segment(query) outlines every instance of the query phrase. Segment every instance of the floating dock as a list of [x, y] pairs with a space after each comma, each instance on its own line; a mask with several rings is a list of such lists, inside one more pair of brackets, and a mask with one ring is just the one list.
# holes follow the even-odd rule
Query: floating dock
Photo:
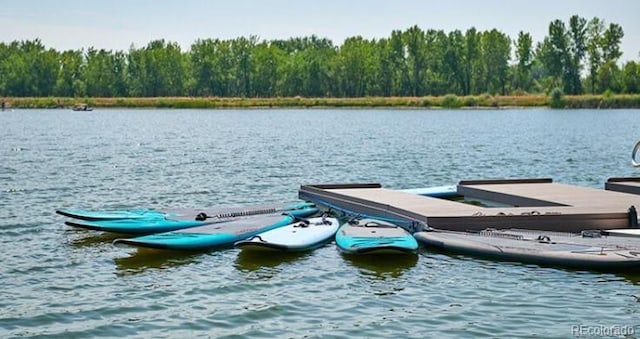
[[437, 198], [384, 188], [379, 183], [304, 185], [300, 187], [299, 197], [323, 207], [354, 214], [402, 221], [408, 224], [425, 223], [434, 228], [457, 231], [482, 230], [488, 228], [515, 228], [569, 232], [577, 232], [590, 229], [638, 228], [636, 206], [640, 208], [640, 178], [609, 178], [604, 190], [557, 183], [548, 178], [535, 179], [477, 180], [459, 182], [456, 188], [456, 199]]

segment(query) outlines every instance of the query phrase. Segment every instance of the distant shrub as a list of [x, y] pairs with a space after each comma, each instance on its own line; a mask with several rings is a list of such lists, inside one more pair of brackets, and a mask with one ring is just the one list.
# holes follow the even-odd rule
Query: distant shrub
[[562, 90], [558, 88], [554, 88], [551, 92], [550, 95], [551, 97], [550, 102], [550, 106], [553, 108], [564, 108], [565, 106], [564, 94], [563, 94]]
[[611, 98], [614, 94], [612, 90], [611, 92], [611, 89], [608, 89], [603, 93], [603, 97], [606, 99], [607, 99]]
[[457, 96], [453, 94], [448, 94], [443, 97], [443, 98], [441, 102], [441, 106], [443, 107], [450, 108], [456, 108], [461, 107], [462, 103], [461, 102]]
[[432, 101], [430, 97], [423, 97], [421, 103], [422, 106], [425, 107], [429, 107], [433, 105]]
[[473, 96], [465, 96], [463, 102], [464, 106], [471, 107], [476, 107], [479, 105], [479, 101], [477, 97]]

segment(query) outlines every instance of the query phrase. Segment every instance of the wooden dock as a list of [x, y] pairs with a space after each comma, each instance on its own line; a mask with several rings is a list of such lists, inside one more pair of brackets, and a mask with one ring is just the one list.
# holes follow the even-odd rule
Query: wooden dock
[[493, 207], [481, 206], [439, 198], [428, 197], [400, 191], [383, 188], [380, 184], [350, 184], [304, 185], [300, 188], [299, 197], [325, 207], [345, 211], [350, 213], [413, 222], [421, 222], [435, 228], [460, 231], [479, 230], [490, 228], [521, 228], [525, 229], [576, 232], [589, 229], [609, 229], [638, 227], [636, 206], [640, 207], [640, 178], [613, 178], [608, 180], [605, 190], [555, 183], [550, 178], [538, 179], [488, 180], [462, 181], [457, 185], [457, 193], [467, 200], [489, 201]]

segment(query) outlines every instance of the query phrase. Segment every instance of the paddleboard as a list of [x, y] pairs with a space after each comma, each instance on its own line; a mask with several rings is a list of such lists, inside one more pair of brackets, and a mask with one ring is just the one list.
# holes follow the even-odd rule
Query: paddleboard
[[189, 220], [155, 219], [131, 219], [92, 221], [65, 221], [65, 225], [75, 227], [98, 231], [137, 235], [142, 235], [165, 232], [192, 227], [200, 226], [233, 220], [238, 218], [221, 218], [214, 220], [203, 221]]
[[[306, 203], [287, 205], [277, 208], [262, 208], [256, 209], [249, 206], [244, 209], [237, 207], [225, 209], [216, 209], [217, 214], [210, 214], [201, 210], [196, 215], [194, 211], [180, 215], [168, 216], [170, 215], [163, 216], [155, 215], [145, 218], [141, 217], [128, 219], [96, 220], [95, 221], [73, 220], [66, 221], [65, 224], [69, 226], [99, 231], [128, 234], [142, 235], [166, 232], [187, 228], [219, 223], [252, 216], [267, 214], [275, 214], [279, 215], [281, 210], [297, 215], [306, 216], [317, 212], [317, 209], [312, 204]], [[203, 212], [207, 217], [203, 218]], [[210, 212], [214, 210], [207, 210]]]
[[501, 260], [547, 265], [571, 267], [578, 268], [612, 270], [626, 268], [640, 268], [640, 242], [634, 239], [619, 237], [603, 236], [599, 231], [586, 231], [581, 234], [514, 229], [502, 230], [489, 229], [479, 232], [458, 232], [434, 230], [418, 232], [413, 235], [416, 239], [427, 246], [460, 253], [493, 258]]
[[404, 189], [399, 191], [408, 193], [437, 198], [449, 198], [454, 197], [458, 195], [457, 190], [457, 185], [447, 185], [445, 186], [440, 186], [421, 188]]
[[236, 242], [234, 246], [244, 251], [301, 251], [310, 250], [321, 246], [333, 239], [339, 227], [339, 222], [336, 218], [328, 217], [319, 217], [307, 219], [298, 219], [293, 223], [255, 235], [247, 239]]
[[346, 254], [377, 254], [400, 253], [416, 253], [418, 246], [415, 238], [406, 230], [391, 223], [375, 219], [360, 219], [350, 221], [342, 225], [336, 234], [335, 238], [336, 244], [340, 251]]
[[62, 209], [56, 210], [56, 213], [70, 218], [88, 221], [120, 220], [125, 219], [162, 219], [166, 218], [194, 220], [201, 220], [212, 218], [243, 216], [261, 214], [275, 213], [284, 211], [309, 207], [314, 207], [313, 203], [307, 202], [285, 202], [279, 203], [226, 207], [217, 207], [205, 209], [140, 209], [124, 210], [102, 211], [95, 211], [76, 209]]
[[[293, 213], [282, 215], [262, 215], [208, 225], [195, 227], [169, 232], [155, 234], [127, 239], [117, 239], [113, 241], [115, 245], [121, 244], [133, 246], [163, 249], [184, 250], [200, 250], [231, 246], [236, 242], [253, 236], [263, 232], [293, 223], [297, 217], [303, 217], [299, 211], [295, 217]], [[317, 210], [309, 208], [307, 216], [317, 212]]]

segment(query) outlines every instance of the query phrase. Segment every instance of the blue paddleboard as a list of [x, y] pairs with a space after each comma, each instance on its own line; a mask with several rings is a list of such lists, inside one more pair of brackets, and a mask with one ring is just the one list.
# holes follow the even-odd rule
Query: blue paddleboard
[[374, 219], [361, 219], [350, 221], [342, 225], [336, 234], [335, 241], [340, 251], [346, 254], [367, 254], [416, 253], [418, 248], [417, 242], [413, 236], [404, 229], [388, 222]]
[[284, 203], [278, 203], [254, 205], [231, 207], [224, 207], [201, 209], [136, 209], [126, 210], [96, 211], [76, 209], [62, 209], [56, 210], [57, 214], [70, 218], [88, 221], [103, 221], [129, 219], [160, 219], [167, 218], [188, 219], [195, 220], [198, 215], [202, 215], [211, 217], [222, 216], [241, 216], [274, 213], [308, 207], [314, 207], [313, 203], [305, 202], [286, 202]]
[[149, 214], [145, 217], [141, 214], [134, 218], [116, 219], [109, 219], [88, 221], [82, 220], [69, 220], [64, 223], [69, 226], [93, 230], [107, 232], [142, 235], [167, 232], [192, 227], [201, 226], [234, 220], [240, 218], [256, 215], [269, 214], [279, 214], [283, 211], [287, 212], [300, 211], [305, 211], [310, 208], [315, 209], [311, 203], [301, 202], [301, 203], [273, 205], [260, 205], [241, 207], [236, 207], [201, 210], [181, 210], [184, 212], [178, 212], [170, 214], [164, 213]]
[[231, 246], [236, 242], [245, 239], [263, 232], [290, 224], [295, 221], [296, 217], [302, 217], [311, 215], [317, 213], [317, 208], [308, 208], [306, 209], [296, 210], [284, 215], [279, 215], [275, 214], [254, 216], [240, 219], [184, 229], [175, 231], [155, 234], [127, 239], [117, 239], [113, 241], [115, 245], [121, 244], [139, 247], [180, 250], [199, 250]]
[[203, 221], [189, 220], [183, 220], [161, 219], [152, 218], [150, 219], [133, 219], [113, 220], [91, 221], [65, 221], [65, 224], [69, 226], [105, 232], [141, 235], [165, 232], [186, 228], [206, 225], [236, 219], [233, 218]]

